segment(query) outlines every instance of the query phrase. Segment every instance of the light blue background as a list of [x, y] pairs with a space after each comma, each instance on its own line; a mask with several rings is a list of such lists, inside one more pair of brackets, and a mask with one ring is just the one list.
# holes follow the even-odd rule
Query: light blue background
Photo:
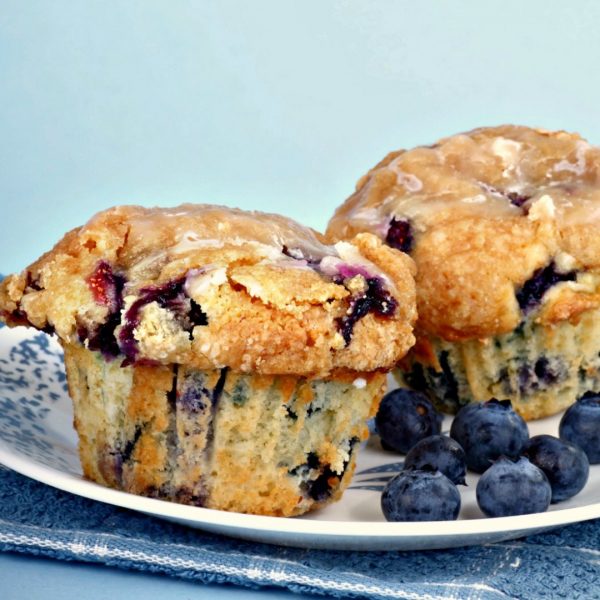
[[[431, 142], [440, 137], [477, 126], [510, 122], [579, 131], [594, 142], [600, 142], [600, 34], [600, 3], [582, 0], [558, 3], [546, 0], [392, 1], [365, 2], [333, 1], [184, 1], [0, 0], [0, 272], [19, 270], [53, 244], [67, 229], [82, 223], [98, 210], [120, 203], [173, 205], [182, 202], [214, 202], [285, 213], [318, 228], [323, 227], [335, 207], [350, 193], [358, 177], [392, 149]], [[7, 556], [0, 559], [0, 580], [12, 589], [23, 574], [23, 597], [80, 597], [80, 590], [127, 590], [129, 584], [145, 597], [158, 589], [155, 577]], [[218, 597], [214, 590], [165, 579], [159, 592], [166, 597]], [[239, 596], [258, 597], [258, 593], [240, 591]], [[233, 595], [231, 588], [223, 588], [222, 595]]]
[[2, 0], [0, 7], [0, 268], [6, 271], [21, 269], [72, 227], [82, 223], [99, 209], [122, 203], [173, 205], [184, 201], [222, 203], [285, 213], [316, 227], [323, 227], [335, 206], [350, 193], [358, 177], [392, 149], [409, 146], [480, 125], [511, 122], [577, 130], [593, 141], [600, 141], [599, 103], [600, 3], [591, 1], [550, 2], [546, 0], [349, 2], [345, 1], [182, 1]]

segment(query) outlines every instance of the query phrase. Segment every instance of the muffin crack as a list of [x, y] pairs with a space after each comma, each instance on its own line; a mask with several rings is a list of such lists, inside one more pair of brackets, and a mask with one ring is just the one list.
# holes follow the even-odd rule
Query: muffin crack
[[574, 281], [577, 276], [577, 271], [573, 270], [566, 272], [559, 271], [556, 264], [553, 259], [549, 264], [534, 271], [532, 275], [516, 292], [516, 296], [519, 306], [525, 314], [540, 304], [544, 296], [552, 287], [561, 282]]

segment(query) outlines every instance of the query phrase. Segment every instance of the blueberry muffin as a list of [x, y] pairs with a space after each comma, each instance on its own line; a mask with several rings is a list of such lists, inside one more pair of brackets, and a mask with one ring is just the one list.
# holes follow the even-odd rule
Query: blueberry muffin
[[586, 391], [600, 389], [600, 151], [575, 134], [512, 126], [479, 129], [441, 140], [436, 144], [390, 154], [358, 182], [355, 193], [337, 210], [327, 229], [331, 240], [349, 239], [361, 231], [374, 233], [392, 247], [408, 252], [417, 264], [417, 302], [419, 317], [416, 329], [417, 344], [398, 370], [405, 385], [427, 391], [442, 408], [454, 413], [462, 404], [494, 398], [510, 398], [516, 410], [527, 420], [558, 413]]
[[327, 246], [315, 232], [283, 217], [204, 205], [185, 205], [171, 209], [120, 207], [100, 213], [84, 226], [70, 232], [49, 252], [20, 274], [8, 277], [0, 286], [0, 315], [10, 325], [28, 325], [47, 332], [55, 332], [64, 347], [66, 368], [80, 443], [80, 456], [85, 476], [98, 483], [133, 493], [205, 507], [266, 515], [296, 516], [338, 498], [351, 478], [356, 450], [368, 432], [364, 421], [374, 413], [384, 388], [385, 372], [403, 356], [414, 341], [412, 327], [416, 314], [412, 259], [365, 233], [350, 241]]

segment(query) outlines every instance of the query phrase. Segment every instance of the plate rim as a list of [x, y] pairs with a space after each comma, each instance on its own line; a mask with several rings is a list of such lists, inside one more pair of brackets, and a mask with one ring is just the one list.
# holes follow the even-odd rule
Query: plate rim
[[272, 532], [278, 535], [291, 534], [308, 538], [314, 536], [327, 536], [338, 539], [407, 539], [417, 537], [424, 539], [435, 539], [443, 536], [464, 537], [467, 543], [469, 537], [497, 533], [524, 532], [567, 525], [600, 517], [600, 502], [582, 506], [517, 516], [439, 521], [405, 522], [319, 520], [246, 514], [192, 506], [137, 495], [103, 486], [70, 473], [38, 463], [31, 459], [15, 453], [5, 443], [0, 441], [0, 463], [22, 475], [66, 492], [98, 501], [160, 517], [167, 517], [195, 523], [200, 526], [205, 524], [246, 531]]
[[[582, 506], [551, 510], [545, 512], [505, 517], [465, 519], [450, 521], [431, 521], [409, 522], [321, 520], [297, 517], [280, 517], [239, 513], [181, 504], [137, 495], [100, 485], [73, 473], [43, 464], [19, 452], [8, 442], [0, 439], [0, 463], [20, 474], [60, 490], [97, 501], [155, 516], [195, 525], [201, 529], [203, 525], [216, 532], [218, 527], [233, 532], [258, 532], [271, 535], [284, 540], [286, 534], [302, 540], [325, 536], [337, 541], [344, 540], [355, 542], [359, 540], [406, 540], [418, 538], [424, 541], [450, 537], [459, 538], [467, 546], [470, 538], [494, 534], [510, 534], [516, 532], [525, 536], [528, 531], [537, 531], [585, 521], [600, 517], [600, 501]], [[0, 327], [0, 345], [13, 335], [38, 333], [24, 327], [12, 328]]]

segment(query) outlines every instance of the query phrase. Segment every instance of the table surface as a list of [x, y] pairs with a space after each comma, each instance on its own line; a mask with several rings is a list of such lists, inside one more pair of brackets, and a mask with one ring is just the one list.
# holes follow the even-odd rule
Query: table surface
[[5, 600], [83, 600], [131, 600], [138, 597], [143, 599], [160, 600], [207, 598], [214, 600], [258, 600], [262, 598], [277, 600], [308, 599], [312, 596], [294, 594], [288, 591], [259, 589], [255, 590], [232, 586], [214, 585], [203, 585], [164, 576], [123, 570], [97, 565], [74, 562], [66, 562], [11, 553], [0, 553], [0, 599]]

